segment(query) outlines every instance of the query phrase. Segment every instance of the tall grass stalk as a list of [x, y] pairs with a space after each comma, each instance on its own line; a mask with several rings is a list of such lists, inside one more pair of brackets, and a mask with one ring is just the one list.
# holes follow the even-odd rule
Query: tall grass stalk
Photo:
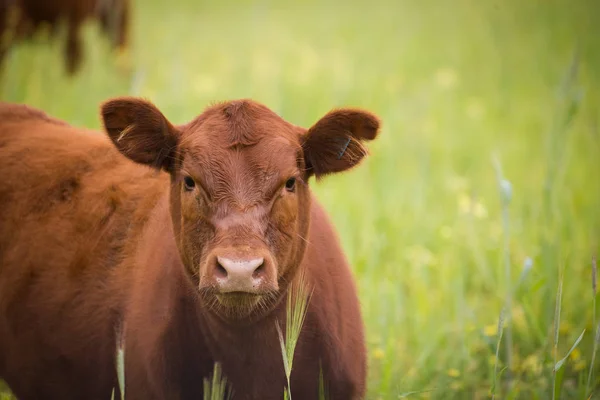
[[553, 347], [554, 363], [555, 367], [553, 369], [553, 383], [552, 400], [556, 400], [557, 390], [557, 375], [558, 369], [556, 368], [557, 362], [558, 352], [559, 330], [560, 323], [561, 305], [562, 298], [563, 278], [562, 268], [559, 272], [559, 277], [558, 288], [556, 298], [554, 318], [554, 330]]
[[600, 335], [600, 324], [597, 324], [596, 319], [596, 307], [597, 285], [597, 262], [596, 257], [592, 257], [592, 286], [593, 302], [592, 327], [596, 329], [594, 340], [592, 353], [586, 387], [586, 397], [591, 396], [590, 389], [591, 384], [593, 376], [593, 370], [595, 363], [595, 358], [598, 346]]
[[491, 392], [492, 396], [492, 400], [496, 399], [495, 398], [497, 386], [498, 368], [500, 347], [502, 339], [504, 328], [503, 330], [504, 324], [505, 309], [503, 308], [501, 311], [498, 322], [497, 331], [497, 337], [498, 337], [496, 345], [495, 358], [493, 380]]
[[512, 331], [510, 322], [510, 318], [512, 310], [512, 299], [513, 295], [512, 291], [511, 278], [510, 251], [510, 221], [509, 208], [512, 196], [512, 187], [510, 182], [503, 177], [501, 164], [499, 158], [494, 154], [492, 158], [496, 174], [500, 192], [502, 208], [502, 221], [504, 242], [503, 245], [503, 251], [506, 292], [505, 305], [506, 316], [508, 321], [505, 328], [505, 336], [506, 360], [507, 374], [510, 382], [511, 375], [512, 359]]
[[287, 294], [285, 337], [284, 336], [278, 322], [276, 322], [276, 328], [278, 332], [284, 366], [287, 382], [287, 390], [283, 392], [285, 398], [292, 400], [291, 389], [291, 373], [293, 365], [293, 356], [306, 315], [311, 294], [307, 288], [306, 276], [301, 272], [296, 280], [291, 284]]
[[226, 377], [222, 375], [221, 367], [219, 363], [215, 363], [213, 369], [212, 379], [204, 378], [203, 381], [203, 400], [224, 400], [229, 399], [233, 396], [230, 390], [228, 390], [228, 383]]
[[547, 152], [547, 159], [548, 161], [546, 178], [544, 183], [546, 220], [550, 223], [554, 222], [552, 210], [552, 195], [553, 189], [565, 158], [565, 152], [566, 148], [565, 144], [570, 127], [580, 108], [583, 97], [583, 91], [577, 85], [577, 81], [579, 74], [579, 54], [576, 48], [573, 52], [570, 63], [563, 76], [562, 81], [558, 88], [556, 108], [548, 137]]

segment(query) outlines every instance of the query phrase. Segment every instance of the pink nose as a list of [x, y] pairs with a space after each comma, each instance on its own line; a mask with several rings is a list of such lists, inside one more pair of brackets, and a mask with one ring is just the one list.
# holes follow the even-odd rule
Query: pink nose
[[264, 280], [265, 276], [265, 261], [263, 257], [244, 259], [234, 259], [218, 256], [216, 259], [215, 278], [221, 292], [254, 292], [260, 287]]

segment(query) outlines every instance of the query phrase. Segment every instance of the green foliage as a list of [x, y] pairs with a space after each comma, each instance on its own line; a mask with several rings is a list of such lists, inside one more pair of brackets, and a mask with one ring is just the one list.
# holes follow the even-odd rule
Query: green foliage
[[219, 363], [215, 363], [213, 371], [212, 379], [203, 378], [203, 400], [226, 400], [232, 398], [232, 393], [228, 387], [227, 378], [222, 374], [221, 367]]
[[[599, 361], [592, 365], [598, 335], [589, 265], [600, 244], [600, 181], [597, 176], [600, 147], [600, 37], [597, 33], [598, 3], [587, 0], [476, 1], [340, 0], [271, 0], [231, 2], [136, 0], [132, 53], [115, 61], [94, 25], [85, 28], [86, 62], [81, 74], [70, 82], [63, 75], [61, 44], [46, 45], [40, 40], [17, 47], [7, 59], [0, 83], [1, 100], [26, 102], [77, 125], [99, 128], [98, 105], [108, 97], [131, 94], [150, 98], [175, 123], [187, 122], [213, 101], [249, 96], [264, 103], [295, 124], [309, 126], [334, 106], [360, 106], [375, 112], [382, 118], [382, 134], [369, 148], [371, 156], [357, 169], [310, 184], [334, 222], [356, 278], [365, 324], [369, 356], [368, 399], [489, 399], [492, 385], [497, 399], [551, 399], [556, 363], [586, 331], [559, 370], [561, 399], [597, 398], [600, 392]], [[506, 215], [491, 157], [493, 153], [502, 163], [502, 178], [511, 184], [510, 214]], [[497, 319], [503, 308], [512, 343], [500, 336]], [[559, 279], [562, 283], [560, 321], [554, 319]]]

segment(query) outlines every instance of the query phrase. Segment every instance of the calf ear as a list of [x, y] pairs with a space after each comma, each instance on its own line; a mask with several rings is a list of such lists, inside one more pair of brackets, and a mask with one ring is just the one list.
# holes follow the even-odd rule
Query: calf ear
[[317, 179], [325, 175], [346, 170], [356, 165], [367, 155], [367, 151], [362, 142], [375, 139], [379, 129], [379, 120], [375, 115], [361, 110], [351, 109], [340, 109], [328, 113], [315, 124], [304, 134], [303, 149], [308, 176], [314, 174]]
[[135, 162], [163, 169], [168, 172], [172, 172], [174, 164], [174, 156], [179, 137], [179, 133], [153, 104], [144, 100], [128, 97], [124, 97], [108, 101], [101, 106], [101, 113], [105, 129], [113, 143], [121, 153]]

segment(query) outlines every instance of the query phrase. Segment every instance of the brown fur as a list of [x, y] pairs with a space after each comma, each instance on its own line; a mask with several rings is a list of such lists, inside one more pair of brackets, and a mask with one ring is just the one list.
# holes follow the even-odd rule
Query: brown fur
[[51, 34], [55, 34], [61, 21], [66, 22], [67, 32], [64, 52], [66, 70], [71, 75], [77, 72], [80, 68], [83, 56], [82, 42], [80, 30], [82, 25], [86, 20], [94, 18], [98, 20], [104, 33], [109, 37], [114, 48], [127, 46], [129, 25], [130, 0], [0, 0], [0, 64], [6, 53], [14, 43], [20, 40], [32, 37], [44, 24], [48, 26]]
[[[186, 125], [174, 126], [150, 102], [123, 97], [103, 104], [102, 114], [108, 137], [66, 125], [28, 107], [0, 103], [0, 206], [0, 373], [20, 399], [108, 399], [115, 380], [113, 355], [118, 332], [125, 342], [126, 399], [201, 399], [203, 378], [211, 374], [215, 362], [220, 362], [237, 399], [281, 399], [285, 384], [283, 365], [275, 324], [285, 322], [285, 293], [302, 270], [313, 293], [295, 354], [291, 385], [294, 399], [315, 399], [321, 366], [331, 399], [360, 399], [365, 395], [366, 361], [362, 321], [354, 283], [335, 233], [321, 205], [312, 197], [307, 183], [310, 177], [344, 170], [356, 165], [365, 154], [359, 142], [376, 138], [378, 119], [364, 111], [343, 109], [328, 114], [308, 130], [289, 124], [264, 106], [248, 100], [217, 104]], [[222, 292], [214, 257], [225, 254], [232, 257], [263, 256], [259, 284], [232, 294]], [[293, 189], [289, 177], [297, 178]], [[343, 147], [349, 140], [357, 145]], [[197, 183], [190, 189], [190, 178]]]

